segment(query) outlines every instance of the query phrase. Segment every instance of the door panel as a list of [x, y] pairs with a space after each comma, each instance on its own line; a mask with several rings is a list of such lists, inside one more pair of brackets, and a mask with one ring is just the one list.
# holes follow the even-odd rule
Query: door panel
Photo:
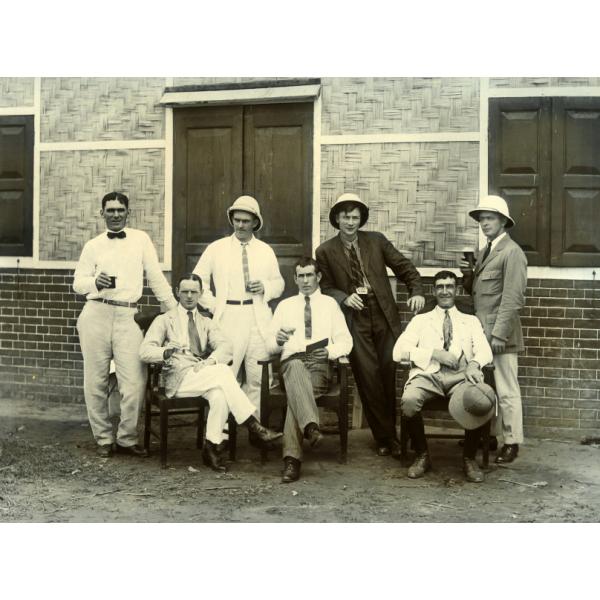
[[516, 226], [510, 230], [510, 234], [524, 250], [530, 265], [546, 265], [549, 259], [550, 156], [550, 98], [533, 98], [511, 99], [490, 99], [489, 157], [490, 161], [489, 192], [506, 198], [511, 215], [516, 220]]
[[553, 217], [551, 243], [551, 265], [556, 266], [596, 266], [600, 261], [600, 229], [598, 225], [598, 215], [600, 211], [600, 100], [596, 98], [565, 98], [554, 98], [553, 111], [553, 146], [554, 164], [552, 186], [552, 211]]
[[243, 107], [212, 107], [208, 108], [176, 110], [174, 128], [173, 258], [173, 272], [176, 277], [187, 271], [193, 270], [202, 252], [210, 242], [229, 233], [230, 229], [225, 212], [234, 198], [242, 194], [242, 157], [240, 151], [243, 133]]

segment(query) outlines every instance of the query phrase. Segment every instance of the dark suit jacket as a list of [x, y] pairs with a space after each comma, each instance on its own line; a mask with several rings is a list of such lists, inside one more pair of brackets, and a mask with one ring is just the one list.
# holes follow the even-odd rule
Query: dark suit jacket
[[489, 342], [493, 336], [506, 342], [506, 352], [519, 352], [524, 350], [523, 338], [519, 312], [525, 303], [525, 294], [527, 283], [527, 260], [521, 248], [507, 234], [482, 262], [485, 247], [479, 251], [473, 273], [464, 277], [463, 286], [467, 292], [472, 293], [476, 316], [480, 319]]
[[[386, 266], [390, 268], [398, 278], [408, 287], [409, 296], [423, 295], [419, 273], [411, 262], [400, 253], [384, 235], [378, 232], [358, 231], [358, 242], [364, 270], [378, 302], [396, 339], [401, 333], [401, 323], [398, 310], [386, 270]], [[322, 274], [320, 285], [323, 293], [332, 296], [340, 305], [346, 317], [349, 328], [351, 325], [353, 310], [343, 305], [343, 300], [355, 291], [352, 283], [350, 267], [340, 236], [336, 235], [319, 246], [316, 251], [316, 259]]]

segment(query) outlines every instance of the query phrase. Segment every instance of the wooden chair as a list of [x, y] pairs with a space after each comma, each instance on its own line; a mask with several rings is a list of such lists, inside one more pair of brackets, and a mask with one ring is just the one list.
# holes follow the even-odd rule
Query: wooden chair
[[[482, 446], [483, 466], [488, 468], [489, 462], [491, 419], [485, 424], [482, 435]], [[448, 412], [449, 398], [435, 398], [428, 401], [424, 407], [424, 411]], [[405, 457], [407, 452], [409, 437], [406, 423], [406, 419], [402, 416], [401, 421], [400, 439], [402, 456]], [[494, 366], [491, 364], [483, 367], [484, 381], [496, 392], [494, 373]], [[449, 439], [463, 439], [465, 434], [461, 431], [460, 433], [432, 433], [426, 434], [426, 438]], [[407, 378], [412, 363], [408, 360], [403, 360], [397, 364], [397, 368], [405, 371]], [[496, 415], [497, 413], [497, 397], [496, 399]]]
[[[340, 439], [340, 463], [347, 463], [348, 429], [348, 401], [349, 397], [348, 384], [348, 376], [349, 362], [347, 357], [343, 356], [333, 362], [335, 371], [333, 381], [327, 393], [319, 396], [315, 399], [318, 407], [325, 407], [333, 410], [337, 413]], [[260, 411], [262, 425], [267, 427], [271, 413], [275, 409], [280, 408], [285, 411], [287, 404], [286, 393], [278, 377], [279, 365], [279, 357], [273, 357], [268, 360], [258, 362], [262, 367]], [[269, 384], [269, 365], [273, 366], [273, 378], [278, 383], [271, 388]], [[263, 449], [260, 454], [263, 463], [267, 458], [267, 450]]]
[[[202, 396], [179, 398], [167, 398], [161, 379], [161, 364], [149, 364], [146, 385], [144, 407], [144, 448], [149, 449], [150, 437], [152, 435], [158, 438], [160, 443], [160, 458], [163, 469], [167, 466], [168, 440], [168, 428], [196, 426], [196, 448], [201, 449], [204, 441], [206, 415], [208, 407], [208, 401]], [[229, 439], [228, 443], [229, 455], [230, 460], [235, 461], [236, 455], [237, 432], [235, 418], [230, 414], [228, 420]], [[158, 313], [147, 315], [140, 313], [134, 316], [136, 321], [145, 334]], [[173, 424], [169, 425], [169, 418], [190, 414], [198, 415], [196, 421]], [[152, 417], [159, 417], [159, 427], [158, 431], [152, 428]]]

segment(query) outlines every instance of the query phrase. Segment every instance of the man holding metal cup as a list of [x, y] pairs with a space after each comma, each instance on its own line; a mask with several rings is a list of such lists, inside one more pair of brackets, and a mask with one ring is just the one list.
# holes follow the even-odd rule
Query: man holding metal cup
[[345, 193], [340, 196], [330, 210], [329, 219], [331, 224], [340, 233], [319, 246], [316, 251], [316, 258], [322, 273], [321, 286], [322, 292], [335, 298], [343, 311], [353, 338], [353, 349], [349, 357], [366, 418], [376, 442], [377, 455], [400, 457], [401, 451], [395, 425], [396, 419], [395, 367], [392, 356], [394, 343], [401, 333], [401, 322], [387, 272], [386, 266], [407, 286], [409, 293], [408, 305], [411, 311], [418, 312], [424, 307], [420, 276], [413, 264], [399, 252], [385, 236], [378, 232], [358, 231], [368, 221], [369, 209], [367, 204], [355, 193]]

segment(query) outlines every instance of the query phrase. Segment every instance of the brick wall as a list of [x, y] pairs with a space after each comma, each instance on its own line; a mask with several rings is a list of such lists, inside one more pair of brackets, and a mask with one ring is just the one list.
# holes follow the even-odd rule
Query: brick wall
[[[519, 380], [523, 399], [525, 435], [540, 437], [579, 438], [587, 435], [600, 436], [600, 285], [591, 281], [567, 280], [528, 279], [526, 302], [521, 319], [524, 332], [526, 350], [519, 358]], [[397, 290], [397, 300], [400, 304], [403, 323], [407, 323], [411, 316], [406, 310], [407, 293], [401, 283]], [[466, 312], [471, 312], [469, 296], [458, 296], [457, 305]], [[432, 296], [432, 280], [425, 279], [426, 296]], [[403, 379], [399, 377], [398, 384], [400, 398]], [[442, 419], [439, 424], [450, 424]]]
[[[520, 358], [520, 381], [523, 397], [526, 435], [577, 438], [587, 435], [600, 435], [600, 370], [599, 366], [600, 292], [591, 281], [567, 281], [530, 279], [528, 283], [527, 300], [522, 319], [525, 336], [526, 351]], [[5, 398], [64, 403], [83, 402], [83, 382], [82, 361], [75, 325], [84, 301], [74, 294], [71, 287], [73, 272], [68, 270], [26, 270], [4, 269], [0, 274], [0, 395]], [[403, 285], [398, 285], [397, 294], [403, 322], [407, 323], [411, 315], [406, 312], [406, 292]], [[142, 305], [157, 305], [149, 290], [145, 289]], [[463, 296], [458, 299], [464, 311], [468, 307], [469, 299]], [[425, 280], [426, 294], [431, 297], [431, 278]], [[399, 398], [402, 383], [399, 376]]]
[[[3, 269], [0, 273], [0, 397], [15, 399], [30, 399], [42, 402], [83, 403], [83, 365], [76, 328], [76, 322], [83, 305], [83, 299], [75, 295], [72, 290], [73, 270], [29, 270]], [[149, 290], [145, 290], [141, 303], [150, 305]]]

